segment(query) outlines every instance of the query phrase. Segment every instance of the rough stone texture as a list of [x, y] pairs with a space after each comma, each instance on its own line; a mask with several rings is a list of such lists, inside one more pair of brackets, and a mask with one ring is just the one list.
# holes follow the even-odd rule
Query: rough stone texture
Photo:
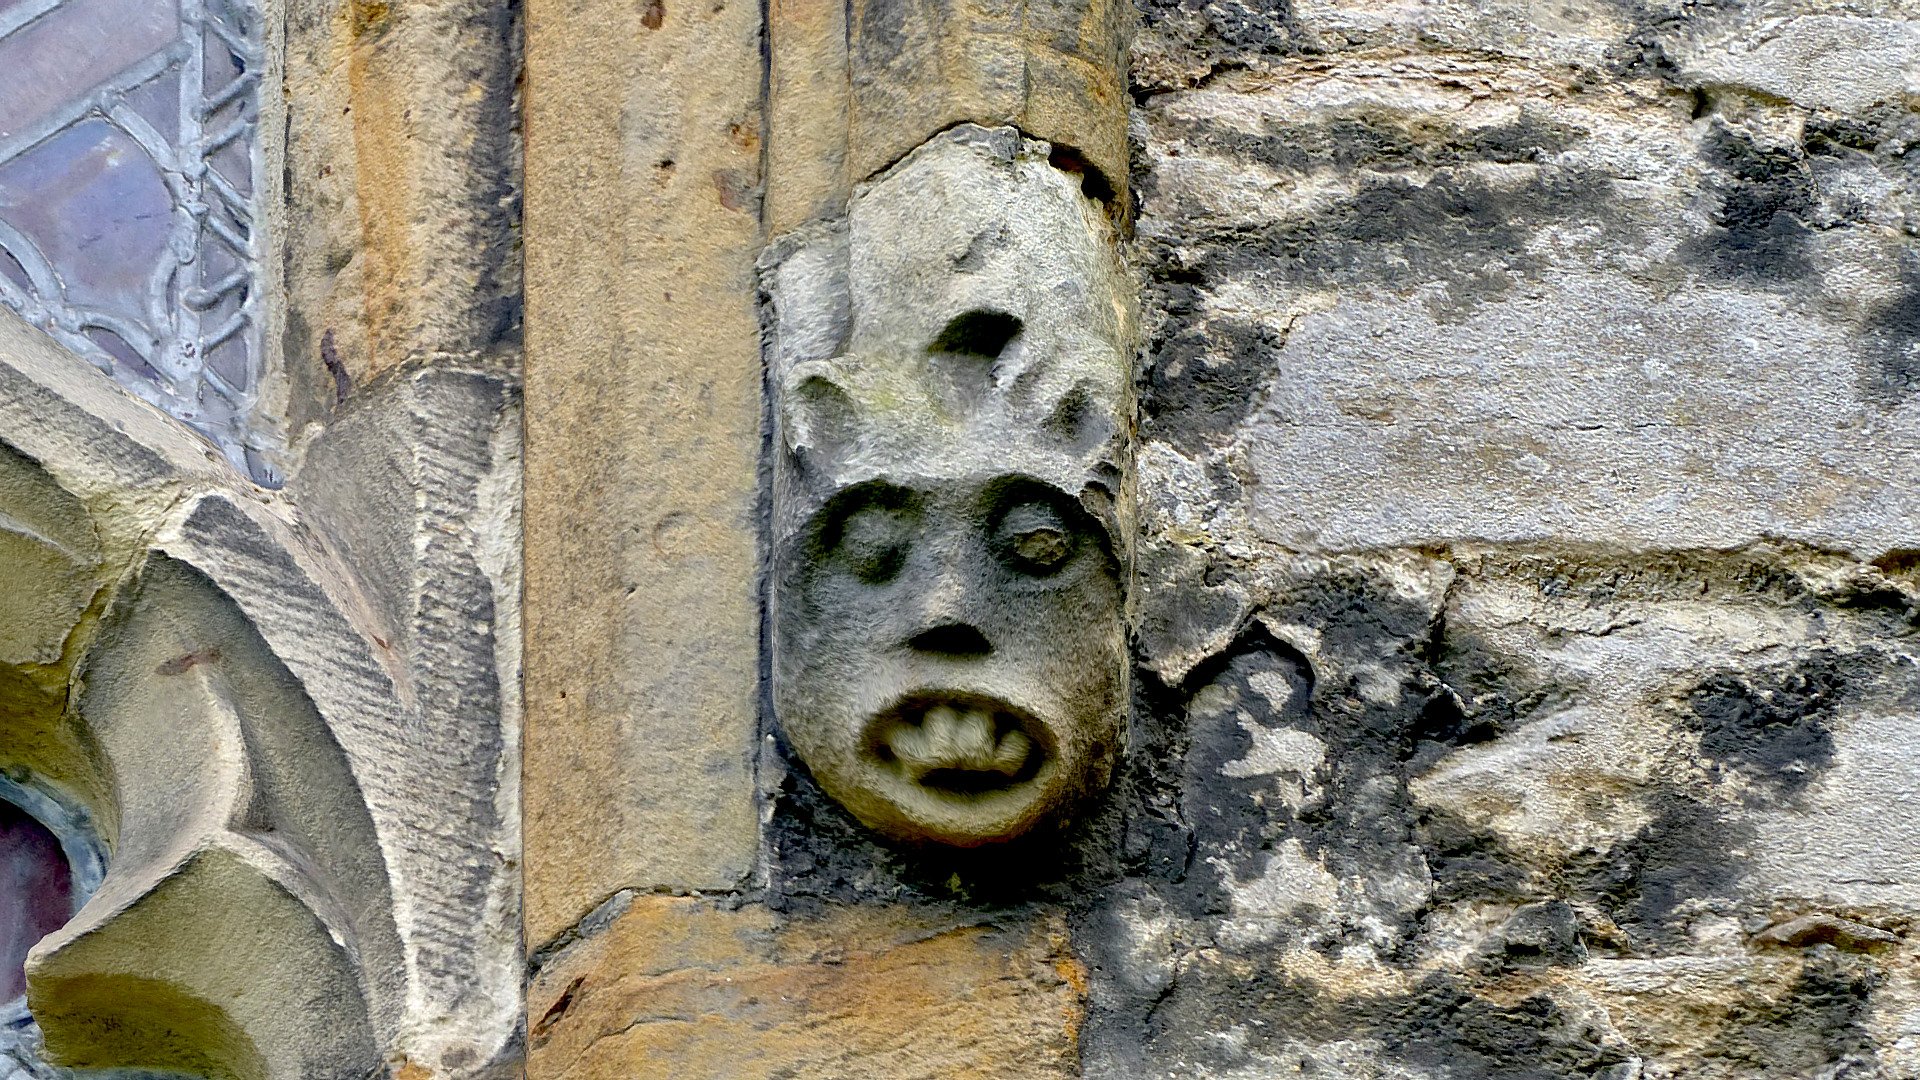
[[734, 908], [702, 900], [638, 897], [597, 936], [575, 947], [543, 971], [530, 990], [530, 1075], [544, 1077], [696, 1076], [801, 1080], [1033, 1079], [1077, 1076], [1073, 1035], [1080, 1018], [1079, 986], [1085, 974], [1067, 950], [1066, 924], [1058, 912], [931, 918], [912, 910], [840, 909], [818, 917], [786, 918], [758, 906]]
[[[520, 405], [520, 5], [502, 0], [423, 4], [365, 0], [291, 0], [275, 10], [269, 31], [281, 92], [262, 95], [268, 247], [279, 255], [266, 304], [274, 400], [291, 440], [287, 497], [307, 548], [325, 588], [293, 593], [262, 566], [260, 530], [242, 516], [202, 512], [182, 530], [260, 591], [248, 611], [304, 682], [338, 693], [336, 727], [359, 772], [391, 868], [409, 999], [390, 1053], [417, 1076], [468, 1075], [512, 1064], [520, 1011], [519, 884]], [[322, 616], [330, 607], [345, 611], [350, 627]]]
[[400, 660], [395, 684], [401, 731], [380, 731], [380, 783], [367, 782], [369, 796], [412, 827], [393, 839], [397, 878], [395, 904], [410, 945], [408, 959], [416, 992], [433, 1005], [410, 1018], [409, 1055], [424, 1068], [435, 1062], [459, 1071], [495, 1057], [511, 1063], [521, 1008], [519, 833], [521, 412], [516, 378], [510, 369], [442, 359], [403, 367], [361, 391], [311, 447], [304, 470], [288, 491], [310, 520], [324, 521], [325, 546], [354, 571], [380, 651]]
[[[761, 757], [764, 879], [755, 849], [734, 659], [750, 625], [716, 591], [747, 580], [748, 413], [685, 409], [680, 379], [710, 378], [752, 400], [732, 364], [741, 254], [797, 228], [827, 228], [857, 184], [992, 95], [948, 75], [949, 47], [979, 48], [981, 87], [1025, 48], [935, 10], [900, 6], [898, 49], [864, 52], [887, 21], [840, 3], [776, 2], [769, 8], [769, 185], [761, 232], [753, 233], [751, 16], [663, 4], [534, 13], [533, 161], [556, 200], [535, 215], [553, 411], [536, 401], [536, 650], [552, 639], [534, 821], [555, 864], [535, 870], [530, 1075], [1338, 1077], [1352, 1080], [1863, 1080], [1920, 1076], [1914, 141], [1910, 15], [1892, 4], [1142, 0], [1130, 193], [1148, 322], [1141, 378], [1135, 673], [1127, 751], [1104, 798], [1061, 824], [999, 845], [925, 848], [876, 835], [773, 746]], [[626, 548], [670, 511], [703, 542], [699, 604], [655, 557]], [[563, 435], [618, 416], [619, 442], [538, 458]], [[627, 623], [606, 613], [631, 588], [660, 630], [627, 649]], [[649, 342], [647, 376], [605, 378], [626, 340]], [[781, 517], [783, 489], [770, 497], [776, 539], [813, 511]]]
[[962, 125], [933, 139], [853, 196], [847, 220], [784, 241], [767, 260], [768, 379], [776, 428], [773, 473], [772, 695], [781, 730], [816, 779], [862, 821], [896, 838], [971, 845], [1004, 840], [1064, 815], [1104, 787], [1120, 752], [1127, 681], [1124, 580], [1131, 558], [1129, 305], [1101, 207], [1049, 161], [1048, 146], [1011, 130]]
[[521, 334], [519, 210], [521, 148], [517, 83], [520, 67], [519, 5], [505, 0], [411, 3], [394, 0], [287, 0], [269, 21], [285, 90], [263, 96], [267, 232], [280, 264], [271, 268], [266, 340], [276, 356], [270, 392], [295, 448], [287, 467], [297, 468], [301, 450], [353, 394], [396, 366], [444, 361], [504, 365], [518, 355]]
[[1145, 111], [1149, 182], [1140, 232], [1179, 277], [1160, 286], [1169, 337], [1155, 354], [1154, 382], [1177, 394], [1150, 417], [1169, 448], [1194, 461], [1212, 444], [1237, 440], [1250, 481], [1245, 508], [1260, 537], [1294, 549], [1347, 550], [1466, 540], [1575, 542], [1630, 547], [1728, 547], [1771, 536], [1873, 556], [1910, 538], [1903, 504], [1887, 494], [1914, 485], [1916, 422], [1898, 313], [1905, 294], [1905, 170], [1893, 149], [1849, 148], [1820, 133], [1821, 119], [1723, 92], [1723, 106], [1627, 81], [1568, 87], [1579, 75], [1496, 60], [1367, 54], [1165, 96]]
[[[398, 1013], [397, 943], [374, 831], [344, 758], [311, 704], [230, 599], [188, 563], [157, 552], [165, 527], [199, 499], [231, 499], [239, 490], [212, 482], [224, 469], [212, 451], [16, 321], [0, 324], [0, 402], [11, 460], [39, 484], [9, 483], [10, 492], [50, 488], [67, 494], [59, 536], [84, 528], [107, 538], [84, 614], [72, 613], [61, 634], [73, 655], [55, 670], [71, 684], [72, 709], [33, 710], [0, 737], [9, 779], [78, 803], [112, 859], [109, 875], [73, 920], [35, 947], [28, 967], [29, 998], [54, 1060], [77, 1064], [187, 1068], [223, 1076], [352, 1075], [376, 1061], [373, 1009], [389, 1024]], [[31, 518], [44, 500], [30, 500], [7, 516]], [[10, 588], [29, 592], [31, 581], [14, 578]]]
[[[519, 672], [520, 6], [507, 0], [420, 4], [365, 0], [291, 0], [266, 12], [261, 126], [266, 382], [264, 411], [285, 428], [289, 452], [271, 463], [277, 496], [236, 481], [198, 441], [87, 375], [47, 342], [0, 321], [0, 780], [68, 799], [99, 842], [117, 841], [106, 887], [35, 963], [32, 994], [50, 1055], [76, 1061], [165, 1065], [235, 1076], [362, 1077], [389, 1070], [412, 1079], [503, 1075], [518, 1069], [522, 971], [519, 925]], [[150, 647], [176, 650], [123, 677], [146, 740], [111, 753], [73, 703], [108, 699], [102, 644], [134, 627]], [[197, 582], [168, 594], [195, 614], [172, 622], [134, 619], [164, 565]], [[218, 754], [188, 755], [207, 746], [197, 725], [219, 728]]]
[[1908, 1035], [1915, 979], [1905, 934], [1917, 898], [1898, 869], [1912, 861], [1912, 749], [1887, 738], [1920, 699], [1920, 678], [1909, 649], [1914, 606], [1894, 576], [1800, 548], [1611, 558], [1458, 547], [1446, 553], [1337, 558], [1269, 553], [1242, 579], [1258, 597], [1250, 621], [1175, 684], [1149, 679], [1141, 765], [1153, 783], [1127, 832], [1140, 834], [1138, 869], [1086, 914], [1078, 939], [1095, 974], [1086, 1048], [1088, 1075], [1455, 1077], [1910, 1075]]
[[1082, 1064], [1095, 1078], [1343, 1076], [1400, 1080], [1709, 1080], [1920, 1076], [1920, 970], [1911, 940], [1920, 764], [1906, 735], [1920, 701], [1916, 656], [1914, 320], [1913, 25], [1896, 5], [1408, 3], [1146, 0], [1134, 56], [1137, 218], [1147, 324], [1139, 459], [1142, 527], [1135, 751], [1116, 790], [1117, 852], [1101, 898], [1076, 909], [1076, 947], [1093, 974]]
[[760, 12], [753, 3], [535, 3], [528, 8], [528, 384], [527, 541], [526, 938], [538, 950], [620, 889], [729, 889], [745, 883], [758, 857], [758, 807], [754, 804], [759, 626], [755, 518], [761, 433], [759, 341], [753, 294], [760, 143]]
[[1053, 143], [1057, 162], [1082, 176], [1089, 195], [1123, 205], [1127, 180], [1123, 60], [1132, 12], [1113, 0], [1040, 0], [1030, 3], [966, 0], [779, 0], [768, 7], [769, 84], [767, 235], [780, 236], [808, 221], [839, 215], [854, 185], [874, 177], [937, 132], [963, 122], [1012, 126]]

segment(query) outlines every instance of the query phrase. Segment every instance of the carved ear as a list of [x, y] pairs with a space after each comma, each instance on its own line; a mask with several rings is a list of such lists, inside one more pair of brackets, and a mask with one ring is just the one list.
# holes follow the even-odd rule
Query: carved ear
[[790, 374], [787, 387], [780, 400], [786, 448], [806, 465], [815, 465], [837, 459], [856, 438], [860, 409], [836, 378], [837, 373], [825, 362], [809, 362], [797, 366]]
[[1129, 549], [1121, 511], [1123, 497], [1120, 471], [1109, 463], [1102, 463], [1081, 490], [1079, 497], [1080, 504], [1100, 525], [1107, 550], [1125, 563]]

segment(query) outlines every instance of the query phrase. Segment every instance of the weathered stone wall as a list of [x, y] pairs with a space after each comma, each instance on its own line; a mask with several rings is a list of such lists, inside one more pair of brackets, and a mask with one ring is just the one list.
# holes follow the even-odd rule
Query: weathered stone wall
[[1094, 974], [1083, 1061], [1092, 1076], [1625, 1077], [1920, 1076], [1920, 983], [1906, 932], [1920, 906], [1915, 661], [1916, 279], [1913, 74], [1920, 29], [1894, 5], [1302, 3], [1146, 3], [1134, 54], [1137, 244], [1149, 329], [1142, 399], [1138, 790], [1118, 839], [1121, 879], [1079, 917], [1077, 945]]
[[[860, 183], [953, 120], [1014, 125], [1071, 149], [1056, 165], [1108, 174], [1097, 76], [1076, 84], [1073, 109], [1044, 109], [969, 69], [854, 47], [890, 7], [804, 0], [687, 11], [665, 4], [534, 9], [531, 41], [530, 902], [529, 1075], [1600, 1080], [1920, 1077], [1920, 973], [1906, 935], [1920, 910], [1920, 753], [1906, 734], [1920, 700], [1915, 511], [1920, 265], [1909, 223], [1920, 25], [1893, 6], [1413, 3], [1143, 3], [1132, 47], [1131, 175], [1084, 189], [1125, 229], [1142, 296], [1131, 731], [1113, 788], [1074, 821], [968, 850], [881, 841], [821, 791], [770, 715], [773, 689], [748, 676], [744, 611], [769, 552], [747, 506], [757, 345], [745, 323], [747, 255], [807, 223], [831, 222]], [[945, 56], [1000, 7], [905, 4], [903, 56]], [[992, 54], [1105, 56], [1106, 8], [1069, 4], [1093, 44], [990, 42]], [[897, 81], [941, 108], [862, 109]], [[766, 33], [769, 100], [740, 81]], [[699, 66], [708, 54], [742, 61], [724, 80]]]

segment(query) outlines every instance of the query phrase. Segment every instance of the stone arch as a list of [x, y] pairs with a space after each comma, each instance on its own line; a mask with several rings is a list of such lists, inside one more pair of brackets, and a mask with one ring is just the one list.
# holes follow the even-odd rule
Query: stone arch
[[[287, 497], [237, 480], [212, 447], [120, 390], [9, 314], [0, 311], [0, 776], [78, 811], [55, 829], [104, 853], [104, 875], [75, 916], [30, 951], [26, 996], [50, 1063], [78, 1067], [167, 1069], [222, 1080], [320, 1080], [377, 1075], [406, 1053], [422, 1017], [451, 1011], [423, 986], [422, 941], [449, 949], [398, 896], [435, 888], [437, 869], [461, 860], [438, 834], [453, 826], [420, 820], [418, 794], [438, 760], [408, 726], [413, 679], [368, 588]], [[396, 813], [412, 796], [415, 814]]]

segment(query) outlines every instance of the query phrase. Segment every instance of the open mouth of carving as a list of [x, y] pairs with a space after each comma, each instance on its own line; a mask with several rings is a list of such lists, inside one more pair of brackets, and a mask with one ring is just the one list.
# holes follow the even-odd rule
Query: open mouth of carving
[[1005, 702], [983, 697], [955, 695], [915, 696], [880, 714], [869, 727], [869, 750], [873, 757], [909, 782], [929, 792], [958, 797], [982, 796], [1011, 788], [1033, 778], [1047, 758], [1045, 729], [1034, 717]]

